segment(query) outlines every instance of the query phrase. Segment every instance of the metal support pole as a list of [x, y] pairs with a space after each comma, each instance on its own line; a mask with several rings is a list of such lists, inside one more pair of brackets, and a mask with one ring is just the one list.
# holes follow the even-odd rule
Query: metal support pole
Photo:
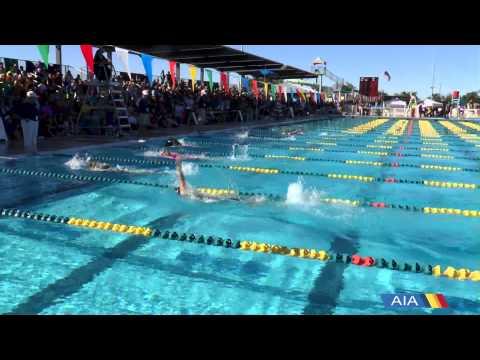
[[60, 65], [61, 67], [62, 63], [62, 45], [55, 45], [56, 53], [56, 64]]
[[176, 74], [176, 80], [177, 86], [179, 85], [181, 80], [180, 73], [180, 63], [177, 62], [176, 65], [175, 74], [176, 72], [175, 76]]

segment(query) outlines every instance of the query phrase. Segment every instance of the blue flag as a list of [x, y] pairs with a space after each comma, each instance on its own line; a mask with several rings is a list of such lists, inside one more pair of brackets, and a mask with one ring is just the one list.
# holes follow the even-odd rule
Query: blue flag
[[274, 73], [270, 70], [266, 69], [261, 69], [260, 72], [264, 77], [269, 76], [267, 75], [272, 74]]
[[249, 79], [242, 77], [242, 88], [245, 88], [248, 92], [249, 90]]
[[153, 57], [151, 55], [143, 54], [142, 52], [141, 57], [142, 61], [145, 71], [147, 77], [150, 83], [151, 83], [153, 79], [152, 64]]

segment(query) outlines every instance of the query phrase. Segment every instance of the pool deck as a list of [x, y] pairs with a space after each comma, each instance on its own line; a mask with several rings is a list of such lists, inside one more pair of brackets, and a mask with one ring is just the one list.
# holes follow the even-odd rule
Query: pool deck
[[[141, 139], [155, 139], [173, 136], [185, 136], [195, 134], [245, 128], [250, 128], [273, 125], [283, 125], [300, 123], [317, 119], [330, 119], [342, 116], [340, 115], [321, 115], [317, 116], [276, 121], [272, 120], [265, 120], [249, 122], [247, 123], [243, 122], [225, 123], [206, 125], [186, 126], [182, 126], [178, 128], [160, 129], [149, 130], [147, 135]], [[82, 136], [62, 136], [50, 138], [38, 138], [38, 155], [47, 154], [69, 149], [70, 150], [81, 150], [93, 147], [106, 146], [113, 144], [131, 143], [141, 138], [135, 132], [131, 135], [126, 135], [121, 137], [84, 135]], [[19, 158], [30, 155], [25, 153], [22, 140], [7, 143], [0, 143], [0, 158]]]

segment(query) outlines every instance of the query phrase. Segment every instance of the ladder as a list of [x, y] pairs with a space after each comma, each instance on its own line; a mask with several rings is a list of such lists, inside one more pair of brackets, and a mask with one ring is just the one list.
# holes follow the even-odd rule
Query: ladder
[[117, 120], [117, 125], [120, 132], [125, 130], [130, 131], [131, 127], [128, 118], [128, 110], [125, 103], [123, 95], [123, 91], [119, 87], [114, 85], [112, 88], [110, 93], [114, 108], [115, 108], [115, 116]]

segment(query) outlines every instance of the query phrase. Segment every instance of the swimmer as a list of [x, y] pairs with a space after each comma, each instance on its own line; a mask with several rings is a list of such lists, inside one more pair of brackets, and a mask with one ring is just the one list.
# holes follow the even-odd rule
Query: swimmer
[[241, 199], [237, 196], [239, 195], [211, 196], [200, 192], [194, 188], [190, 188], [185, 179], [182, 168], [182, 160], [179, 156], [176, 161], [176, 171], [179, 184], [179, 187], [176, 188], [177, 193], [181, 196], [186, 197], [205, 199], [235, 200], [238, 201]]
[[166, 141], [165, 146], [166, 147], [178, 146], [182, 146], [182, 142], [181, 144], [177, 139], [172, 137], [173, 138], [170, 138]]
[[110, 164], [106, 163], [104, 163], [92, 160], [89, 158], [88, 157], [86, 161], [88, 169], [92, 171], [114, 171], [115, 167], [114, 169]]

